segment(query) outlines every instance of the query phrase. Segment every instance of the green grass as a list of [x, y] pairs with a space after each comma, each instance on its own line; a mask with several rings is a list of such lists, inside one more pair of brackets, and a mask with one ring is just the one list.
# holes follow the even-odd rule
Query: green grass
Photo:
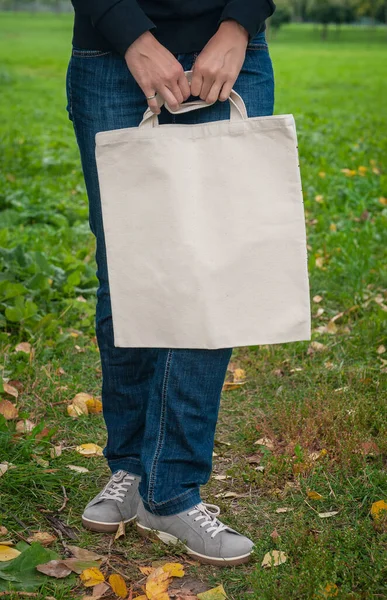
[[[216, 446], [215, 473], [230, 476], [225, 482], [212, 479], [203, 491], [204, 499], [219, 503], [226, 521], [252, 536], [257, 546], [251, 565], [227, 570], [189, 566], [189, 574], [211, 585], [223, 583], [231, 600], [297, 600], [332, 597], [321, 592], [328, 583], [338, 585], [338, 599], [371, 600], [385, 597], [387, 572], [387, 531], [383, 521], [373, 522], [369, 513], [372, 503], [387, 498], [387, 407], [385, 354], [387, 305], [386, 265], [387, 130], [386, 29], [345, 28], [339, 34], [332, 28], [327, 42], [322, 42], [313, 27], [292, 25], [280, 31], [270, 44], [277, 80], [276, 113], [291, 112], [296, 116], [308, 231], [311, 296], [321, 295], [322, 302], [313, 304], [313, 340], [323, 344], [321, 351], [310, 350], [307, 343], [235, 350], [232, 362], [246, 370], [248, 381], [241, 390], [224, 393], [218, 430]], [[85, 533], [78, 523], [83, 506], [108, 477], [102, 458], [85, 459], [75, 452], [75, 445], [85, 442], [104, 444], [105, 432], [100, 414], [72, 421], [66, 414], [66, 405], [78, 391], [100, 394], [99, 355], [92, 335], [95, 285], [92, 238], [87, 226], [87, 202], [72, 128], [65, 111], [65, 71], [70, 52], [71, 16], [1, 14], [0, 27], [0, 375], [23, 384], [17, 405], [34, 422], [53, 430], [40, 441], [33, 436], [15, 436], [13, 423], [0, 422], [0, 459], [17, 465], [0, 478], [0, 520], [14, 536], [28, 536], [12, 515], [23, 521], [30, 531], [51, 529], [41, 509], [56, 512], [63, 502], [63, 484], [70, 499], [60, 517], [78, 533], [79, 544], [106, 552], [110, 537]], [[163, 546], [142, 541], [129, 529], [126, 540], [114, 544], [110, 564], [125, 573], [133, 583], [140, 580], [138, 566], [170, 555]], [[72, 589], [50, 583], [40, 596], [55, 595], [56, 600], [69, 600], [83, 596], [82, 585]], [[289, 560], [278, 568], [263, 570], [260, 565], [265, 553], [276, 548], [286, 552]], [[13, 351], [19, 341], [30, 341], [35, 350], [34, 359]], [[49, 447], [60, 443], [66, 448], [60, 458], [50, 459]], [[67, 469], [68, 464], [86, 465], [91, 472], [81, 476]], [[273, 451], [253, 443], [264, 435], [274, 441]], [[257, 472], [248, 457], [258, 453], [265, 472]], [[336, 314], [343, 312], [330, 334], [322, 330]], [[215, 497], [223, 491], [236, 491], [243, 497], [232, 499]], [[48, 470], [36, 463], [33, 454], [50, 461]], [[325, 499], [309, 500], [307, 490], [318, 491]], [[321, 519], [317, 512], [339, 511], [335, 517]], [[325, 455], [311, 463], [309, 453], [323, 450]], [[280, 506], [294, 509], [284, 515], [275, 512]], [[276, 529], [280, 537], [275, 540], [269, 535]], [[54, 548], [64, 554], [59, 541]], [[355, 172], [348, 177], [341, 169]]]

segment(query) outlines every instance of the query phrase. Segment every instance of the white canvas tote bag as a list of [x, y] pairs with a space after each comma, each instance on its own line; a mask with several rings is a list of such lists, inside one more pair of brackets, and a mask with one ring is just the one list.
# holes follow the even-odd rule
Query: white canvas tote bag
[[[295, 125], [293, 115], [285, 115], [248, 118], [242, 98], [233, 90], [230, 99], [230, 120], [191, 125], [159, 125], [157, 117], [147, 110], [139, 127], [96, 133], [96, 156], [101, 197], [111, 296], [115, 347], [193, 348], [205, 349], [279, 343], [310, 339], [310, 311], [305, 227]], [[208, 106], [202, 100], [183, 105], [175, 114]]]

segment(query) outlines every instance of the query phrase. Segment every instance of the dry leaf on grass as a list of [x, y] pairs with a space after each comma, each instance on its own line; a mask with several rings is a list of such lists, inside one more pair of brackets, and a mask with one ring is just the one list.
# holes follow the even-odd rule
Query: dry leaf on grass
[[280, 507], [282, 508], [277, 508], [275, 512], [279, 514], [286, 513], [294, 510], [294, 508], [288, 507]]
[[142, 574], [146, 576], [153, 572], [154, 568], [155, 567], [147, 566], [140, 566], [139, 569]]
[[245, 382], [236, 382], [230, 381], [232, 382], [224, 382], [222, 389], [222, 391], [229, 391], [237, 389], [242, 386], [243, 386]]
[[128, 593], [127, 587], [125, 582], [122, 576], [118, 574], [112, 574], [109, 578], [109, 583], [113, 591], [116, 595], [117, 596], [121, 598], [126, 598]]
[[386, 352], [386, 347], [384, 345], [380, 345], [377, 349], [377, 354], [382, 354]]
[[102, 596], [110, 589], [107, 583], [103, 582], [100, 583], [93, 587], [93, 598]]
[[0, 536], [4, 536], [8, 534], [8, 529], [4, 526], [0, 526]]
[[31, 348], [32, 350], [31, 344], [27, 342], [20, 342], [15, 348], [15, 352], [22, 352], [29, 355], [31, 352]]
[[53, 542], [57, 540], [57, 537], [48, 532], [36, 532], [26, 540], [30, 543], [37, 542], [46, 547], [53, 543]]
[[313, 298], [313, 302], [318, 303], [320, 303], [323, 299], [323, 297], [319, 295], [315, 295]]
[[254, 443], [254, 445], [260, 445], [265, 447], [272, 451], [273, 449], [274, 451], [274, 445], [273, 441], [269, 438], [268, 437], [264, 437], [262, 438], [261, 438]]
[[315, 352], [320, 352], [325, 350], [326, 348], [326, 346], [325, 345], [321, 343], [313, 340], [309, 346], [307, 353], [309, 355], [313, 354]]
[[86, 443], [80, 445], [76, 447], [76, 451], [82, 455], [90, 457], [95, 456], [103, 456], [103, 452], [101, 447], [98, 445], [94, 443]]
[[126, 531], [125, 522], [123, 521], [121, 521], [116, 532], [114, 539], [115, 541], [123, 537], [125, 537]]
[[307, 493], [308, 498], [314, 500], [322, 500], [325, 498], [317, 492], [312, 490], [309, 490]]
[[270, 568], [285, 563], [287, 559], [287, 555], [284, 552], [276, 550], [273, 550], [273, 551], [266, 553], [261, 564], [262, 567], [266, 568]]
[[89, 472], [89, 469], [86, 468], [81, 466], [73, 465], [67, 465], [67, 468], [78, 473], [85, 473]]
[[184, 572], [184, 568], [182, 564], [178, 563], [167, 563], [162, 566], [163, 570], [171, 576], [174, 577], [183, 577], [185, 573]]
[[6, 394], [10, 395], [16, 399], [18, 398], [19, 393], [16, 387], [13, 386], [8, 383], [3, 382], [3, 389]]
[[316, 600], [323, 599], [327, 599], [332, 598], [337, 596], [339, 592], [338, 586], [336, 584], [332, 583], [327, 583], [324, 588], [321, 588], [314, 597]]
[[318, 513], [318, 516], [321, 518], [329, 518], [338, 514], [339, 511], [330, 511], [328, 512]]
[[40, 572], [48, 576], [60, 579], [60, 578], [64, 578], [71, 574], [71, 569], [61, 560], [52, 560], [47, 563], [36, 566], [36, 569]]
[[7, 471], [9, 467], [9, 464], [6, 462], [2, 463], [0, 463], [0, 477], [4, 475]]
[[86, 549], [71, 545], [67, 545], [66, 548], [70, 551], [73, 556], [74, 557], [80, 560], [91, 561], [95, 560], [96, 561], [103, 559], [104, 557], [92, 551]]
[[62, 452], [62, 446], [60, 445], [56, 446], [53, 446], [50, 450], [50, 454], [51, 458], [56, 458], [61, 456]]
[[202, 593], [197, 594], [197, 598], [200, 600], [226, 600], [227, 596], [225, 591], [223, 585], [221, 585], [217, 587]]
[[12, 420], [18, 418], [18, 410], [16, 406], [11, 402], [8, 400], [1, 400], [0, 403], [0, 414], [3, 415], [6, 420]]
[[84, 570], [80, 575], [80, 577], [85, 587], [92, 587], [97, 585], [105, 580], [103, 573], [97, 568], [93, 567], [94, 568], [89, 568]]
[[387, 516], [387, 502], [383, 500], [381, 500], [373, 503], [371, 507], [370, 513], [374, 520], [379, 520], [383, 515], [384, 512]]
[[32, 431], [34, 429], [35, 425], [34, 423], [27, 419], [19, 421], [16, 424], [16, 431], [19, 433], [28, 433]]
[[12, 560], [18, 557], [21, 553], [16, 549], [9, 547], [5, 545], [0, 545], [0, 562], [4, 562]]

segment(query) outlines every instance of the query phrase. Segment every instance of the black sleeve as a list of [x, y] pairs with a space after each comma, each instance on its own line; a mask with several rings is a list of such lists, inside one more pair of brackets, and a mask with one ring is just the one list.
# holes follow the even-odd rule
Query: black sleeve
[[89, 16], [93, 25], [113, 46], [120, 54], [124, 55], [127, 49], [140, 35], [149, 30], [155, 28], [154, 23], [149, 19], [141, 8], [136, 0], [71, 0], [75, 10], [80, 14]]
[[275, 9], [275, 3], [271, 0], [229, 0], [226, 5], [222, 13], [221, 20], [222, 21], [229, 19], [235, 20], [248, 31], [250, 38], [255, 35], [264, 21], [274, 13]]

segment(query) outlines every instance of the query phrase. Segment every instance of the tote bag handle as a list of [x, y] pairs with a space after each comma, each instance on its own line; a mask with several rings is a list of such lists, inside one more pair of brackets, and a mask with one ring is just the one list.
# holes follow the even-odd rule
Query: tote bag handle
[[[248, 118], [246, 107], [242, 98], [235, 90], [232, 90], [229, 97], [230, 109], [230, 121], [247, 120]], [[209, 104], [202, 100], [197, 100], [185, 103], [177, 110], [173, 111], [161, 97], [158, 97], [158, 101], [160, 108], [164, 105], [167, 110], [172, 114], [181, 114], [210, 106], [215, 103]], [[139, 126], [143, 128], [157, 127], [159, 124], [158, 115], [156, 115], [148, 108], [145, 112], [142, 120]], [[192, 71], [187, 71], [185, 74], [189, 83], [191, 83], [192, 75]]]

